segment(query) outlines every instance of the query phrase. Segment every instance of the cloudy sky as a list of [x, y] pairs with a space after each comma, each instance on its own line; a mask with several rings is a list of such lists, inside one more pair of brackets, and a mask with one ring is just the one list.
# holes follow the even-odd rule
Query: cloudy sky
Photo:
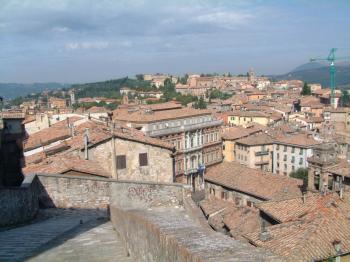
[[339, 47], [339, 54], [350, 54], [350, 14], [350, 1], [346, 0], [274, 0], [232, 0], [226, 1], [162, 0], [0, 0], [0, 82], [38, 82], [53, 81], [69, 83], [105, 80], [144, 72], [150, 73], [161, 72], [175, 74], [181, 74], [185, 72], [231, 72], [236, 74], [246, 72], [253, 67], [258, 74], [268, 74], [285, 73], [316, 55], [327, 55], [331, 47]]

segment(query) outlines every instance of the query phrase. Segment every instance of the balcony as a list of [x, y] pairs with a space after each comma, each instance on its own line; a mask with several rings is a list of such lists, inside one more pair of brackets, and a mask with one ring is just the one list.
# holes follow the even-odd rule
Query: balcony
[[255, 156], [262, 156], [270, 154], [269, 153], [269, 151], [267, 150], [263, 150], [265, 151], [259, 151], [255, 152]]
[[212, 120], [212, 121], [200, 123], [192, 124], [188, 124], [180, 126], [175, 127], [171, 127], [165, 128], [158, 130], [152, 130], [148, 131], [148, 133], [151, 137], [155, 137], [160, 136], [167, 135], [175, 133], [179, 133], [206, 128], [211, 127], [218, 126], [222, 124], [222, 121], [220, 120]]
[[267, 160], [263, 161], [259, 161], [255, 163], [256, 166], [265, 165], [269, 164], [269, 161]]

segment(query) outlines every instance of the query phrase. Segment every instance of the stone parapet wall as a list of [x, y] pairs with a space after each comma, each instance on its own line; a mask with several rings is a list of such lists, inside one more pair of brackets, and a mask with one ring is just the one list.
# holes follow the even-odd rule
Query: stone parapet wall
[[38, 179], [34, 176], [27, 176], [20, 187], [12, 187], [0, 188], [0, 227], [8, 226], [25, 223], [31, 220], [35, 217], [37, 213], [39, 208], [38, 201], [38, 192], [37, 188], [38, 184]]
[[47, 207], [66, 208], [93, 209], [107, 209], [110, 202], [110, 179], [100, 178], [77, 177], [61, 175], [46, 175], [40, 174], [38, 176], [40, 183], [40, 193], [39, 198], [41, 206], [47, 208]]
[[40, 183], [40, 202], [43, 207], [72, 208], [89, 209], [106, 209], [110, 205], [114, 205], [126, 209], [143, 209], [159, 207], [181, 206], [183, 203], [183, 186], [179, 184], [156, 183], [124, 181], [102, 178], [78, 177], [63, 175], [48, 175], [40, 174], [38, 176]]

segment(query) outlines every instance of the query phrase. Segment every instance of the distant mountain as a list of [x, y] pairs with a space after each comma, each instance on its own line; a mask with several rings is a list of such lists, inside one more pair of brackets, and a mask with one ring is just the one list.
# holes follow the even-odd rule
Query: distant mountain
[[311, 62], [309, 63], [303, 64], [297, 67], [290, 72], [295, 72], [307, 70], [316, 69], [324, 67], [328, 66], [327, 65], [326, 63], [315, 62]]
[[1, 96], [5, 99], [12, 99], [19, 96], [25, 96], [29, 94], [34, 93], [41, 92], [45, 90], [50, 90], [55, 89], [66, 88], [70, 86], [70, 84], [54, 83], [33, 83], [29, 84], [15, 83], [0, 83], [0, 96]]
[[[324, 87], [330, 87], [329, 66], [326, 64], [314, 62], [299, 66], [290, 72], [286, 74], [271, 76], [273, 80], [287, 80], [296, 79], [308, 82], [309, 83], [320, 83]], [[336, 65], [336, 85], [341, 87], [344, 86], [350, 86], [350, 63], [340, 63]]]

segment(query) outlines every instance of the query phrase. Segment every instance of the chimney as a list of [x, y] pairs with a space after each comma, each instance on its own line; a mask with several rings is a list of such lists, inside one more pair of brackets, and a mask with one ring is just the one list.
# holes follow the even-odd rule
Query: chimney
[[302, 198], [303, 203], [307, 202], [306, 201], [306, 193], [303, 193]]
[[89, 129], [87, 127], [85, 130], [85, 133], [83, 137], [84, 139], [84, 156], [85, 160], [88, 160], [89, 158], [88, 149], [89, 137], [88, 133]]
[[70, 124], [69, 125], [69, 126], [71, 137], [74, 137], [75, 135], [74, 128], [74, 124], [72, 123]]
[[339, 193], [340, 200], [341, 199], [343, 199], [343, 187], [341, 187]]
[[271, 236], [269, 232], [267, 231], [266, 226], [266, 222], [264, 221], [262, 221], [261, 226], [261, 232], [259, 236], [259, 239], [262, 241], [266, 241], [271, 239]]

